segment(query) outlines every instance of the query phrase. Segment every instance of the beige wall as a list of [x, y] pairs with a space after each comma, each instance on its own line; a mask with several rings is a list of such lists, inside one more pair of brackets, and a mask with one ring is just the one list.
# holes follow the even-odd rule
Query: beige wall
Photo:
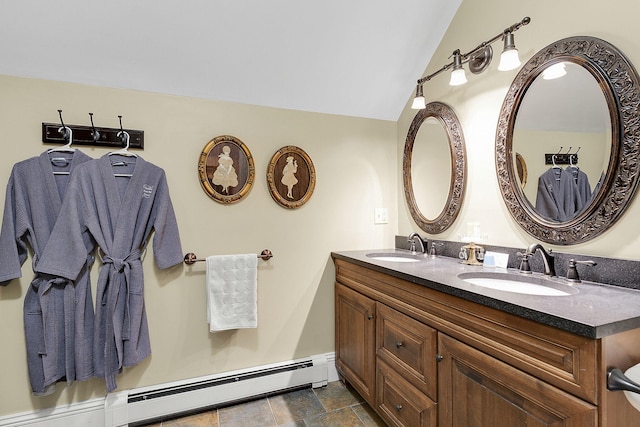
[[[125, 126], [145, 130], [146, 147], [142, 156], [166, 169], [181, 231], [184, 250], [201, 255], [253, 252], [269, 247], [276, 255], [269, 263], [259, 263], [259, 328], [211, 335], [207, 331], [204, 301], [203, 264], [157, 272], [150, 257], [145, 261], [146, 297], [154, 356], [118, 377], [121, 390], [333, 351], [333, 268], [328, 254], [333, 250], [375, 248], [393, 246], [393, 236], [417, 230], [406, 207], [402, 187], [402, 150], [408, 127], [415, 113], [407, 108], [397, 123], [304, 113], [128, 91], [115, 90], [0, 76], [1, 182], [5, 184], [12, 164], [47, 149], [40, 142], [40, 122], [57, 122], [57, 108], [63, 108], [67, 123], [88, 124], [88, 112], [94, 112], [97, 126], [117, 126], [117, 114], [123, 114]], [[577, 1], [508, 2], [497, 0], [464, 1], [426, 72], [432, 72], [444, 65], [455, 48], [466, 51], [527, 15], [533, 22], [514, 34], [523, 61], [554, 40], [573, 35], [589, 35], [606, 39], [622, 50], [636, 65], [640, 63], [640, 41], [634, 31], [640, 6], [635, 0]], [[458, 113], [466, 137], [469, 178], [461, 215], [451, 229], [433, 238], [456, 240], [458, 234], [466, 232], [468, 222], [478, 222], [493, 244], [523, 247], [534, 240], [518, 228], [505, 207], [495, 179], [494, 142], [498, 114], [506, 91], [517, 71], [497, 72], [497, 56], [490, 69], [479, 75], [470, 75], [467, 86], [449, 88], [447, 75], [440, 75], [425, 85], [426, 100], [447, 102]], [[97, 380], [64, 387], [48, 398], [30, 398], [25, 361], [22, 325], [22, 301], [31, 276], [29, 260], [23, 269], [24, 278], [0, 290], [2, 350], [0, 354], [0, 415], [43, 408], [104, 395], [104, 384]], [[199, 186], [195, 167], [201, 149], [213, 136], [231, 134], [246, 142], [256, 161], [257, 180], [247, 199], [233, 206], [223, 206], [209, 199]], [[270, 156], [283, 145], [299, 145], [312, 157], [318, 174], [317, 188], [308, 205], [290, 212], [272, 202], [264, 177]], [[636, 259], [640, 250], [635, 219], [640, 213], [640, 200], [636, 200], [618, 224], [596, 240], [570, 248], [573, 252]], [[373, 225], [373, 207], [389, 207], [389, 225]], [[95, 158], [107, 150], [84, 150]], [[407, 98], [413, 89], [413, 82], [407, 82]], [[501, 49], [499, 42], [494, 45], [497, 55]]]
[[[637, 68], [640, 64], [640, 40], [636, 35], [637, 17], [640, 13], [640, 3], [633, 0], [615, 0], [604, 2], [597, 0], [576, 0], [531, 2], [495, 0], [464, 0], [425, 73], [432, 73], [450, 61], [449, 57], [455, 48], [466, 52], [526, 16], [531, 17], [531, 23], [515, 32], [515, 40], [523, 63], [545, 46], [556, 40], [575, 35], [595, 36], [607, 40], [621, 50]], [[467, 74], [468, 84], [456, 87], [448, 86], [449, 73], [444, 73], [423, 85], [427, 102], [440, 101], [449, 104], [459, 117], [465, 137], [468, 160], [467, 190], [460, 216], [450, 229], [434, 237], [438, 239], [458, 240], [458, 234], [467, 232], [467, 223], [478, 222], [492, 244], [524, 248], [535, 239], [520, 229], [510, 215], [500, 194], [495, 171], [495, 132], [500, 109], [507, 91], [518, 70], [503, 72], [497, 70], [502, 45], [500, 40], [494, 44], [494, 58], [490, 68], [480, 75]], [[571, 247], [555, 247], [559, 250], [638, 260], [640, 251], [637, 220], [640, 214], [640, 198], [636, 197], [630, 208], [615, 226], [603, 235], [589, 242]], [[400, 182], [398, 194], [399, 208], [399, 234], [406, 234], [417, 229], [406, 206]], [[407, 105], [398, 125], [398, 144], [399, 166], [406, 134], [415, 112]], [[402, 170], [398, 167], [398, 177]]]
[[[1, 204], [4, 204], [4, 189], [13, 164], [52, 147], [41, 144], [40, 122], [58, 122], [57, 108], [63, 109], [66, 124], [89, 124], [88, 112], [93, 112], [96, 126], [116, 127], [121, 113], [125, 127], [145, 130], [145, 149], [141, 156], [165, 169], [179, 224], [184, 252], [194, 252], [200, 257], [217, 254], [253, 253], [269, 247], [276, 256], [268, 262], [259, 261], [259, 328], [210, 334], [206, 322], [204, 283], [204, 263], [158, 271], [149, 252], [144, 263], [146, 279], [145, 297], [149, 319], [153, 356], [118, 377], [119, 389], [144, 386], [329, 352], [333, 352], [333, 265], [328, 254], [333, 250], [391, 247], [397, 230], [396, 123], [239, 105], [187, 98], [0, 76], [0, 122], [2, 155], [0, 159]], [[3, 349], [0, 353], [0, 416], [104, 396], [105, 388], [101, 379], [59, 388], [53, 396], [32, 399], [28, 383], [22, 320], [22, 301], [32, 276], [30, 259], [23, 266], [23, 278], [0, 290], [0, 335]], [[197, 171], [198, 156], [210, 138], [226, 134], [238, 137], [247, 145], [255, 160], [256, 182], [247, 199], [227, 207], [210, 199], [199, 186]], [[298, 210], [283, 209], [271, 199], [266, 182], [266, 170], [271, 156], [284, 145], [298, 145], [310, 155], [317, 172], [316, 190], [308, 203]], [[390, 215], [389, 225], [373, 225], [374, 207], [388, 207]], [[95, 158], [109, 150], [80, 148]]]

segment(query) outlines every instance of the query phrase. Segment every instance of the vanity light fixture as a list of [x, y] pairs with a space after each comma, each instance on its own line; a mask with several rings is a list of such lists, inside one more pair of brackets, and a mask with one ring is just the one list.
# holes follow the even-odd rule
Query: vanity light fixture
[[452, 86], [456, 86], [464, 84], [468, 81], [467, 80], [464, 69], [462, 66], [462, 60], [461, 55], [459, 50], [453, 51], [453, 70], [452, 70], [449, 84]]
[[500, 63], [497, 70], [503, 71], [507, 71], [512, 70], [520, 66], [521, 63], [519, 58], [518, 51], [515, 46], [514, 37], [512, 31], [505, 31], [504, 36], [504, 48], [500, 59]]
[[504, 71], [515, 69], [520, 65], [520, 61], [518, 57], [518, 52], [515, 46], [513, 33], [521, 27], [530, 23], [530, 17], [525, 17], [521, 21], [514, 24], [489, 40], [482, 43], [468, 53], [461, 54], [459, 49], [455, 50], [452, 55], [454, 60], [450, 63], [445, 65], [435, 72], [422, 78], [417, 81], [416, 94], [412, 104], [412, 109], [424, 109], [426, 105], [425, 99], [423, 93], [423, 84], [444, 71], [452, 70], [449, 85], [454, 86], [461, 85], [467, 82], [463, 64], [467, 63], [470, 71], [474, 74], [478, 74], [487, 69], [491, 62], [493, 54], [491, 44], [499, 39], [503, 39], [504, 43], [504, 49], [501, 55], [501, 60], [498, 69]]

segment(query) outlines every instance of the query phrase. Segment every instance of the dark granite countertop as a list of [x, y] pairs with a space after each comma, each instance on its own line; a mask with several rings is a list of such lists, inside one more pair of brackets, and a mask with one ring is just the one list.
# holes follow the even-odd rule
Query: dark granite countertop
[[[580, 292], [564, 296], [542, 296], [495, 290], [471, 284], [457, 277], [459, 273], [480, 272], [490, 272], [498, 274], [519, 274], [517, 270], [465, 265], [460, 263], [458, 259], [445, 257], [429, 258], [418, 254], [419, 262], [400, 263], [391, 261], [377, 260], [366, 255], [373, 253], [395, 253], [403, 255], [410, 255], [410, 251], [395, 249], [378, 249], [374, 250], [348, 251], [332, 252], [332, 257], [346, 261], [417, 284], [544, 324], [590, 338], [597, 338], [640, 327], [640, 290], [585, 281], [572, 286]], [[562, 278], [550, 278], [538, 273], [533, 273], [533, 277], [548, 281], [552, 284], [567, 284]]]

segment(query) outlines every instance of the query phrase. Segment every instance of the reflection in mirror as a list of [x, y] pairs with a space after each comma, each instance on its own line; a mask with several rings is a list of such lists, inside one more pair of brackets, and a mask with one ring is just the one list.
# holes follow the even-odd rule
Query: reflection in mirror
[[412, 151], [411, 172], [411, 177], [414, 189], [414, 194], [416, 206], [421, 213], [428, 219], [435, 219], [442, 211], [446, 204], [449, 192], [448, 186], [442, 184], [451, 182], [451, 151], [449, 145], [449, 139], [443, 126], [435, 117], [427, 117], [420, 127], [416, 135]]
[[[524, 96], [517, 115], [513, 132], [513, 151], [519, 153], [526, 163], [531, 179], [528, 185], [522, 186], [525, 197], [539, 215], [551, 221], [567, 221], [584, 211], [593, 198], [591, 193], [600, 189], [599, 182], [609, 163], [611, 151], [611, 124], [607, 101], [597, 81], [587, 69], [573, 62], [563, 61], [551, 66], [547, 70], [560, 66], [564, 73], [557, 78], [547, 79], [545, 72], [535, 78]], [[546, 161], [545, 154], [552, 154], [550, 163]]]
[[[597, 237], [611, 227], [622, 215], [635, 195], [640, 177], [640, 122], [637, 118], [640, 101], [640, 80], [634, 67], [617, 48], [604, 40], [587, 36], [575, 36], [554, 42], [537, 52], [521, 69], [513, 80], [501, 108], [496, 135], [496, 169], [499, 187], [506, 205], [513, 218], [527, 233], [544, 242], [565, 245], [581, 243]], [[577, 153], [577, 166], [587, 176], [591, 189], [590, 198], [580, 207], [562, 217], [543, 212], [539, 205], [538, 177], [554, 167], [553, 160], [567, 160], [556, 167], [571, 170], [572, 153]], [[567, 74], [555, 80], [545, 80], [544, 74], [552, 67]], [[520, 164], [526, 164], [529, 178], [525, 186], [519, 176]], [[522, 161], [517, 159], [516, 153], [520, 154]]]
[[416, 114], [408, 131], [404, 149], [403, 164], [403, 177], [404, 191], [408, 206], [413, 219], [420, 228], [430, 234], [438, 234], [450, 227], [459, 214], [464, 193], [466, 176], [466, 158], [463, 134], [459, 121], [453, 110], [446, 103], [432, 102]]

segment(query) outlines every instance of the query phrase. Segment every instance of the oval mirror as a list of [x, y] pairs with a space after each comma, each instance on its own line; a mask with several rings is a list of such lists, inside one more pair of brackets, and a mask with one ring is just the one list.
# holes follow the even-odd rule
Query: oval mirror
[[465, 191], [466, 159], [463, 133], [458, 119], [453, 110], [447, 105], [439, 102], [432, 102], [416, 114], [409, 129], [405, 143], [403, 161], [403, 179], [405, 196], [413, 219], [421, 229], [431, 234], [438, 234], [449, 228], [458, 216]]
[[[523, 229], [541, 241], [563, 245], [575, 244], [592, 239], [608, 229], [620, 217], [636, 190], [638, 182], [638, 147], [640, 126], [635, 118], [640, 100], [637, 72], [623, 54], [610, 44], [597, 38], [582, 36], [564, 39], [549, 45], [536, 54], [525, 64], [512, 83], [501, 109], [496, 138], [496, 165], [500, 189], [510, 213]], [[528, 180], [523, 183], [520, 170], [526, 164]]]

